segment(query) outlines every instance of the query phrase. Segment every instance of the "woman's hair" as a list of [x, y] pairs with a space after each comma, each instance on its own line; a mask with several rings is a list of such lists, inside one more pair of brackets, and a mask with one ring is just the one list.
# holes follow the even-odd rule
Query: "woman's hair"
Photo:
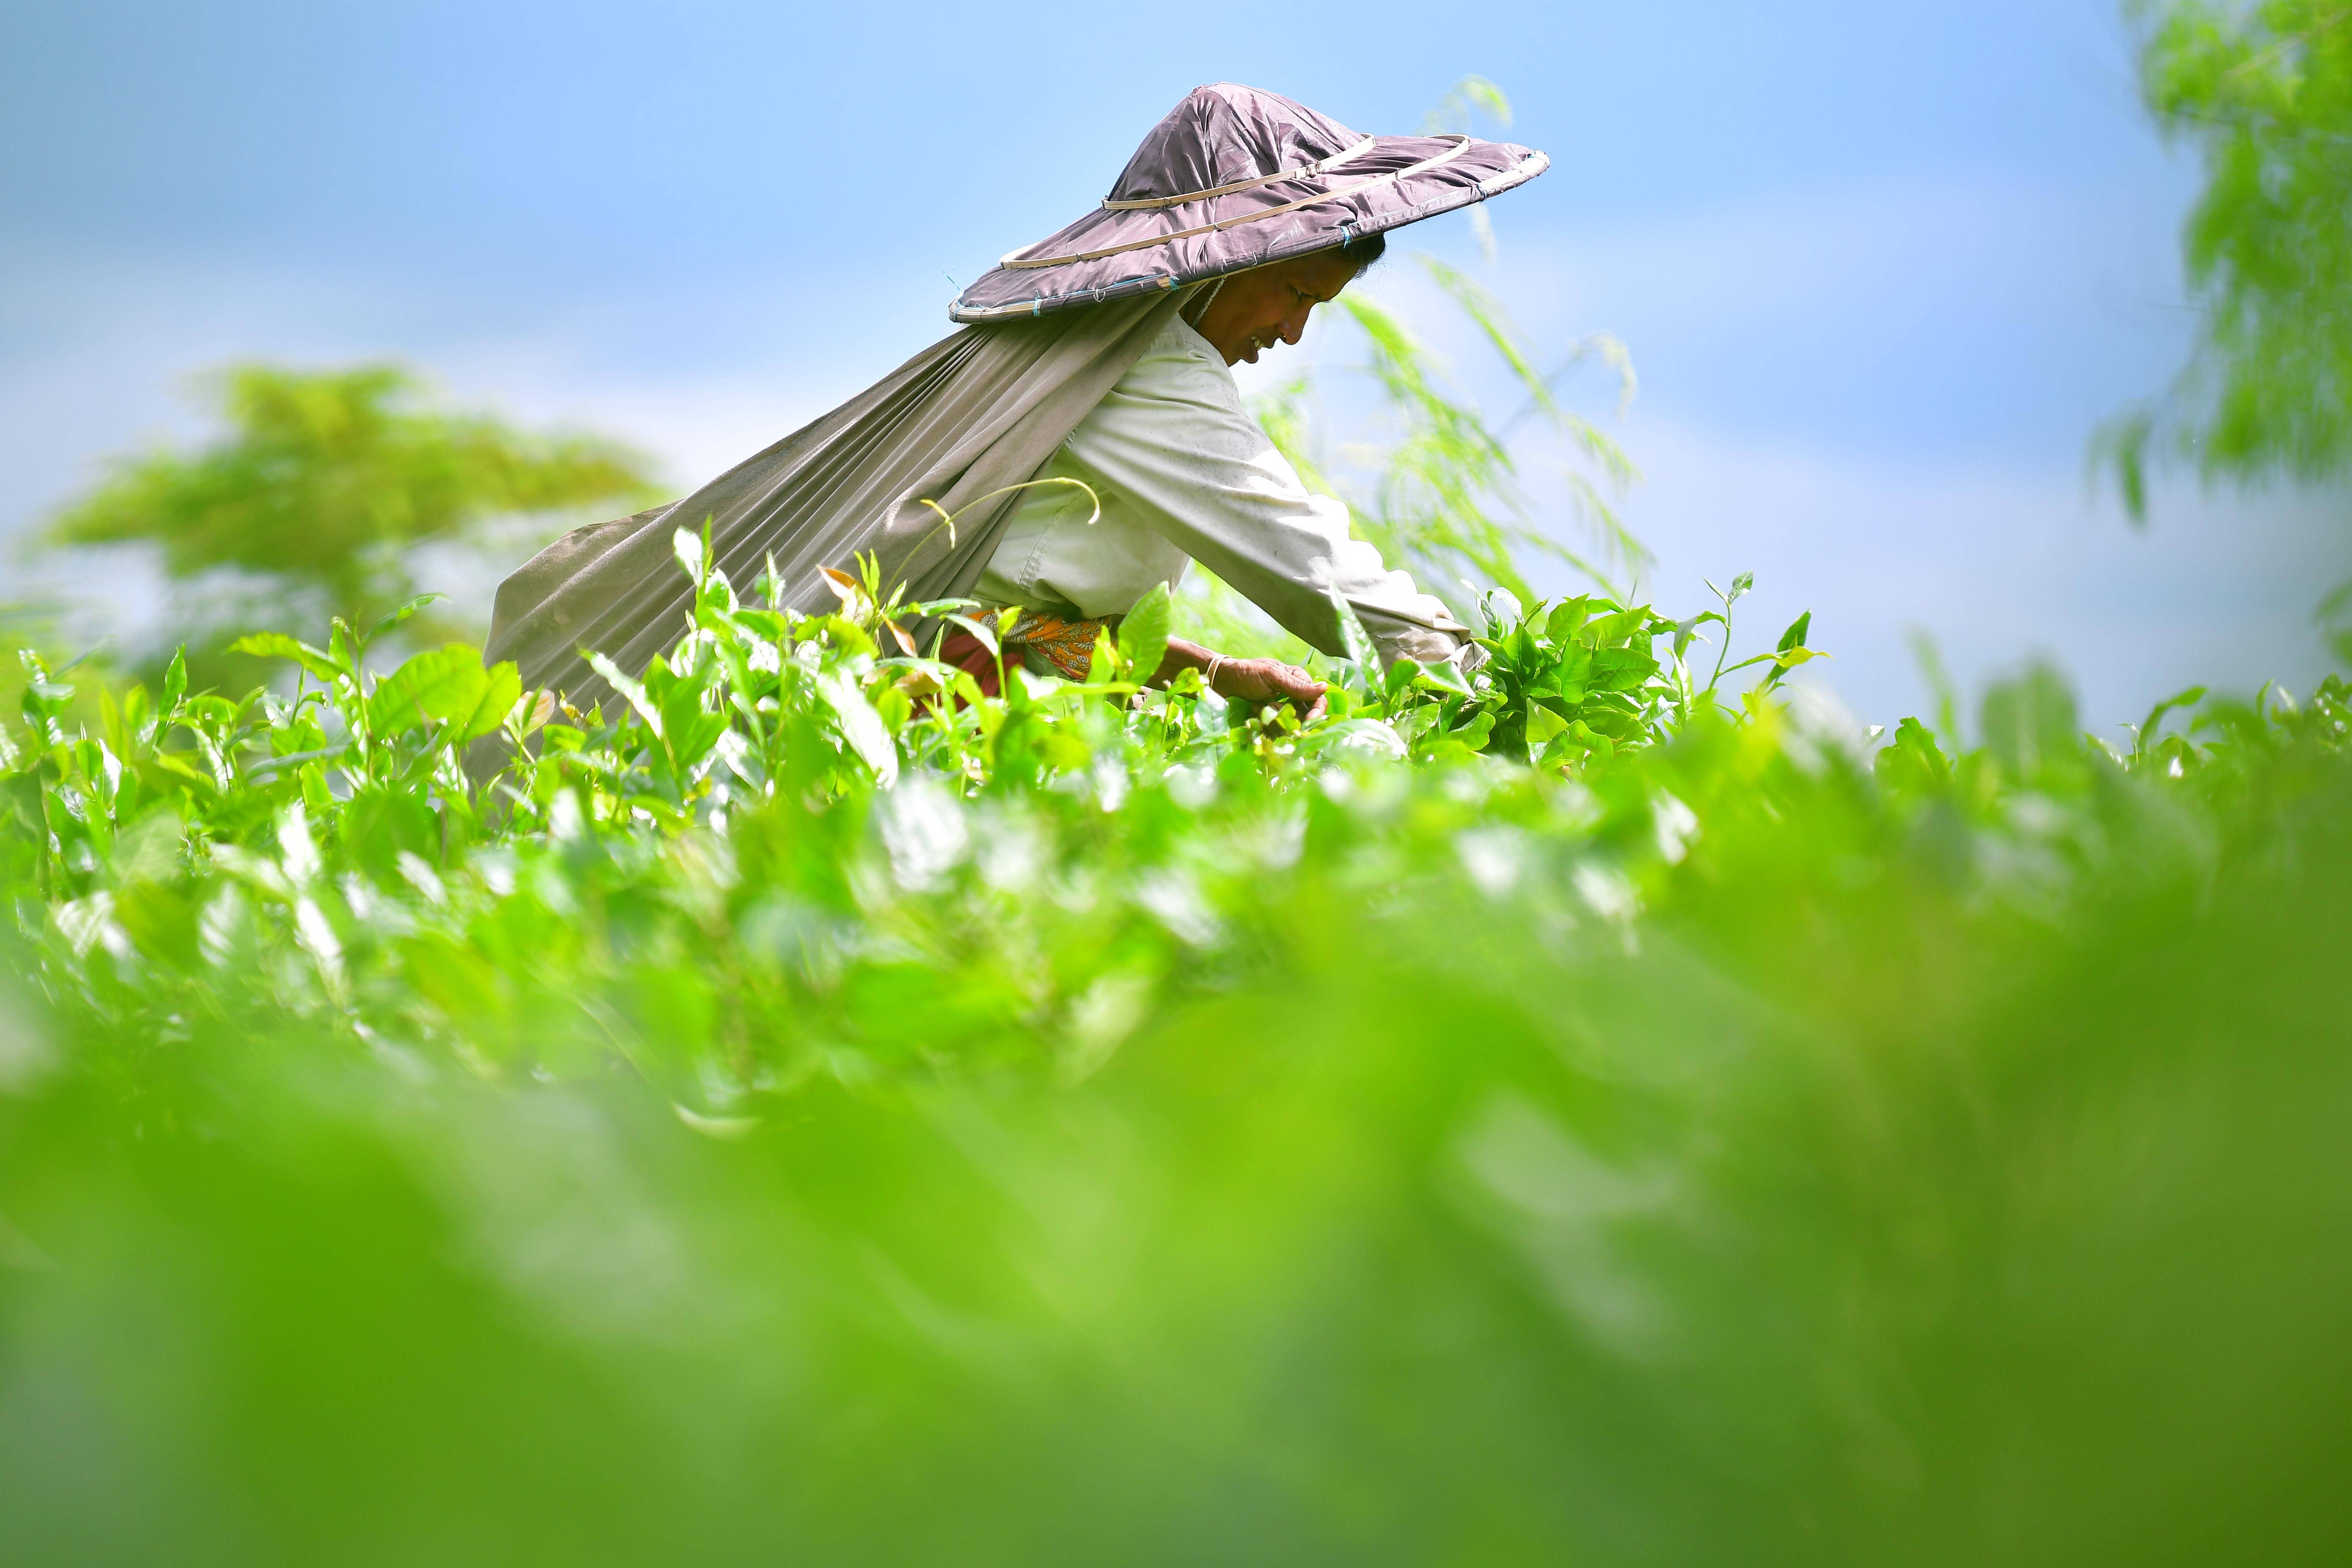
[[1356, 262], [1359, 277], [1381, 260], [1385, 251], [1385, 234], [1381, 231], [1354, 237], [1342, 243], [1341, 252]]

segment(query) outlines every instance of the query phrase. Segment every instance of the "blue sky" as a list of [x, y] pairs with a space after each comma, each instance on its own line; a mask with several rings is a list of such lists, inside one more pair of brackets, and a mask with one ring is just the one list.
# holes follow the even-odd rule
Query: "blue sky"
[[[1552, 153], [1554, 172], [1494, 205], [1500, 256], [1486, 268], [1458, 218], [1422, 226], [1412, 243], [1475, 266], [1542, 342], [1611, 330], [1633, 352], [1642, 395], [1612, 429], [1647, 474], [1625, 511], [1660, 557], [1652, 590], [1669, 610], [1697, 608], [1700, 576], [1759, 572], [1752, 636], [1810, 606], [1829, 682], [1865, 721], [1885, 723], [1926, 701], [1904, 637], [1927, 629], [1969, 686], [2037, 652], [2057, 658], [2105, 725], [2190, 679], [2307, 684], [2325, 668], [2308, 617], [2325, 586], [2352, 574], [2352, 537], [2330, 499], [2165, 490], [2144, 533], [2085, 491], [2082, 452], [2097, 421], [2168, 377], [2187, 342], [2176, 238], [2195, 172], [2161, 148], [2133, 97], [2127, 36], [2112, 0], [1429, 6], [1255, 6], [1244, 14], [1129, 7], [1012, 21], [971, 9], [712, 5], [80, 4], [0, 16], [0, 531], [20, 531], [87, 481], [102, 455], [199, 430], [178, 396], [192, 372], [245, 354], [316, 364], [391, 355], [420, 365], [461, 400], [633, 437], [688, 485], [775, 437], [941, 333], [950, 285], [1071, 218], [1098, 195], [1145, 128], [1195, 83], [1226, 78], [1283, 90], [1363, 130], [1408, 130], [1456, 77], [1480, 71], [1510, 92], [1518, 139]], [[1475, 357], [1399, 263], [1371, 285], [1417, 315], [1483, 389]], [[135, 618], [152, 595], [119, 563], [118, 614]], [[1308, 348], [1339, 367], [1349, 345], [1331, 333]]]

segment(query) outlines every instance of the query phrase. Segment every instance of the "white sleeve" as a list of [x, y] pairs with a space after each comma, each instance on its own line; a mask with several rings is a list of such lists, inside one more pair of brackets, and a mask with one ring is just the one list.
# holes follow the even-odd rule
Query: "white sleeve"
[[1329, 592], [1333, 586], [1353, 605], [1386, 664], [1402, 657], [1431, 663], [1454, 656], [1470, 637], [1435, 596], [1421, 593], [1406, 572], [1388, 570], [1374, 545], [1350, 538], [1345, 504], [1307, 491], [1295, 470], [1244, 410], [1231, 374], [1192, 329], [1177, 321], [1067, 438], [1065, 448], [1131, 505], [1136, 514], [1307, 642], [1332, 655], [1345, 652]]

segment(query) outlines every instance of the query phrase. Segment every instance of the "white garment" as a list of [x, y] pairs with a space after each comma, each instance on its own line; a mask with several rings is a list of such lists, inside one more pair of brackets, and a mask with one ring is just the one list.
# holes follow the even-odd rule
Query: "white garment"
[[1433, 595], [1420, 593], [1407, 573], [1387, 569], [1374, 545], [1349, 538], [1348, 508], [1336, 500], [1313, 494], [1244, 409], [1234, 377], [1217, 350], [1178, 316], [1034, 477], [1080, 479], [1100, 499], [1101, 516], [1089, 526], [1089, 497], [1073, 485], [1045, 485], [1024, 493], [973, 595], [986, 603], [1103, 617], [1124, 614], [1156, 583], [1179, 584], [1191, 561], [1199, 560], [1302, 639], [1331, 655], [1345, 651], [1328, 592], [1333, 584], [1354, 607], [1386, 663], [1402, 657], [1432, 663], [1456, 654], [1470, 636]]

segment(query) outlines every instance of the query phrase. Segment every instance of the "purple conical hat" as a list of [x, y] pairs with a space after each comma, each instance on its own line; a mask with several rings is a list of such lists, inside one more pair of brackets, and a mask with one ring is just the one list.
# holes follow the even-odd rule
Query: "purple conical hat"
[[1099, 208], [1039, 243], [1011, 254], [957, 299], [949, 314], [959, 322], [989, 321], [1178, 287], [1329, 247], [1475, 203], [1531, 179], [1549, 166], [1547, 154], [1514, 144], [1477, 141], [1465, 135], [1363, 136], [1287, 99], [1255, 89], [1223, 83], [1197, 88], [1149, 133]]

